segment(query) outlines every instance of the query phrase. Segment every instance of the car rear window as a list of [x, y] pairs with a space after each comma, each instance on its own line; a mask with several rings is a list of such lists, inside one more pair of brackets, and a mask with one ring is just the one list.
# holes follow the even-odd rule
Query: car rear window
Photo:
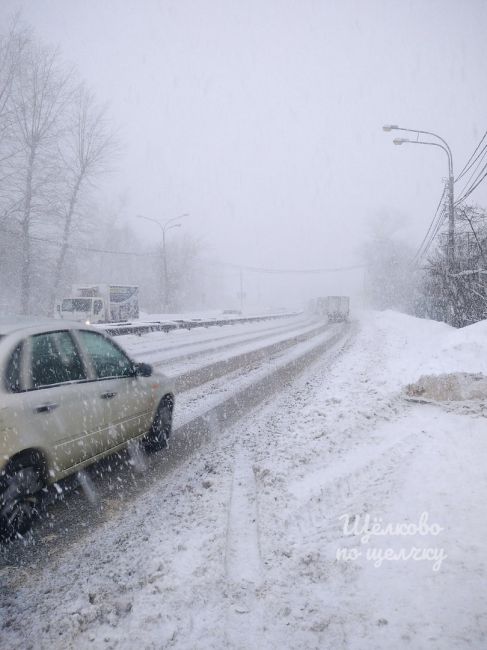
[[31, 368], [32, 388], [38, 388], [55, 384], [86, 379], [86, 375], [83, 364], [71, 335], [67, 331], [51, 332], [32, 336], [32, 349]]

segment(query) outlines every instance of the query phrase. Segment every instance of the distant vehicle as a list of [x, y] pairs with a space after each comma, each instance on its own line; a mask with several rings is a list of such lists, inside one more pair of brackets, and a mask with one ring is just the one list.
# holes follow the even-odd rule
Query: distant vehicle
[[318, 298], [313, 302], [315, 313], [320, 315], [327, 316], [329, 322], [340, 322], [348, 320], [350, 309], [350, 300], [348, 296], [327, 296]]
[[97, 284], [99, 285], [73, 285], [71, 295], [62, 299], [57, 305], [55, 316], [59, 318], [83, 322], [89, 324], [127, 321], [139, 318], [139, 292], [137, 286], [123, 285]]
[[222, 312], [223, 315], [242, 315], [242, 314], [241, 310], [235, 309], [224, 309]]
[[121, 448], [130, 440], [143, 439], [151, 450], [164, 446], [171, 432], [174, 395], [172, 382], [147, 364], [134, 362], [110, 337], [94, 329], [75, 324], [62, 324], [58, 321], [34, 324], [0, 324], [0, 537], [10, 537], [27, 532], [35, 513], [36, 495], [43, 487], [75, 472], [96, 460]]

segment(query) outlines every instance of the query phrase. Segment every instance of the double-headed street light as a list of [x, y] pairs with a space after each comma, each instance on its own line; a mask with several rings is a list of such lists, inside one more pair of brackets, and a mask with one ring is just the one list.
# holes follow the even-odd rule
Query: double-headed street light
[[158, 225], [162, 233], [162, 248], [161, 250], [162, 254], [164, 285], [162, 300], [162, 307], [164, 312], [167, 310], [169, 293], [166, 247], [166, 232], [171, 229], [181, 227], [181, 223], [173, 223], [189, 215], [187, 212], [178, 216], [169, 219], [163, 222], [157, 220], [143, 215], [137, 215], [137, 217], [150, 221]]
[[[399, 127], [398, 125], [385, 125], [382, 127], [385, 132], [396, 131], [395, 130], [413, 133], [417, 135], [415, 140], [404, 138], [395, 138], [393, 141], [395, 145], [410, 144], [417, 144], [440, 147], [446, 153], [448, 160], [448, 186], [449, 190], [448, 195], [449, 219], [447, 257], [449, 270], [451, 271], [453, 266], [455, 254], [455, 227], [454, 204], [454, 190], [453, 159], [451, 149], [447, 142], [440, 136], [432, 132], [422, 130]], [[432, 142], [418, 139], [420, 134], [431, 136], [439, 140], [441, 142]]]

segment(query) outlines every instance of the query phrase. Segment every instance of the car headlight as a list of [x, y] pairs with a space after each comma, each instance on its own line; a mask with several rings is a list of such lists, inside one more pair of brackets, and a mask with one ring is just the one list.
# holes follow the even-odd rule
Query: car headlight
[[85, 323], [86, 325], [90, 325], [90, 320], [86, 320]]

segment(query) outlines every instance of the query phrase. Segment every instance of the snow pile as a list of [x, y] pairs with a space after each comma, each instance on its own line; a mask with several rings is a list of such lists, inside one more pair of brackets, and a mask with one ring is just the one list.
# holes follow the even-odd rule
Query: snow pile
[[375, 369], [376, 383], [383, 388], [404, 389], [409, 397], [425, 400], [444, 401], [479, 400], [487, 399], [487, 320], [461, 329], [455, 329], [444, 323], [422, 319], [392, 311], [366, 313], [362, 318], [364, 339], [374, 330], [382, 339], [382, 347], [380, 355], [376, 350]]
[[439, 343], [455, 332], [454, 328], [444, 323], [419, 318], [390, 310], [366, 312], [360, 315], [362, 350], [356, 352], [361, 356], [367, 357], [369, 382], [372, 376], [376, 387], [389, 391], [400, 390], [407, 384], [416, 381], [422, 374], [426, 374], [422, 369], [423, 362], [437, 351]]
[[487, 377], [481, 373], [476, 374], [456, 372], [452, 373], [436, 375], [427, 375], [421, 376], [417, 382], [406, 387], [406, 392], [408, 396], [425, 400], [444, 401], [478, 400], [487, 399]]
[[432, 353], [421, 366], [421, 375], [436, 375], [454, 373], [482, 373], [487, 376], [487, 319], [461, 329], [449, 328], [446, 334], [438, 340]]
[[473, 325], [457, 330], [451, 329], [437, 340], [431, 354], [419, 367], [420, 375], [418, 380], [414, 383], [406, 386], [406, 392], [410, 397], [428, 400], [445, 401], [481, 400], [487, 399], [487, 321], [482, 321]]

